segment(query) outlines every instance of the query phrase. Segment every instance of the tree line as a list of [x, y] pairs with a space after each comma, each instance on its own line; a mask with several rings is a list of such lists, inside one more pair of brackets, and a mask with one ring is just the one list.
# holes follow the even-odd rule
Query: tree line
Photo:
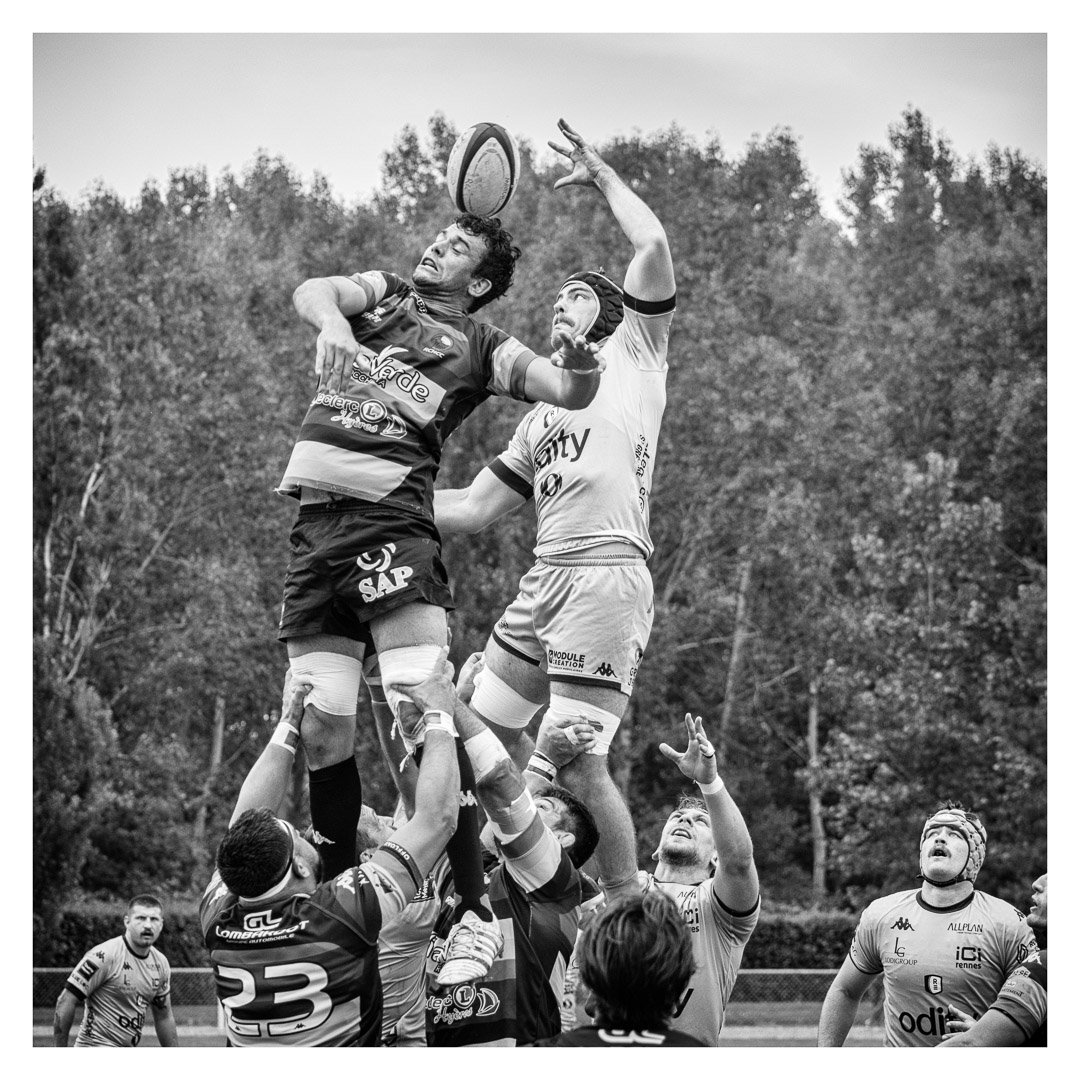
[[[824, 215], [793, 132], [780, 128], [730, 156], [716, 139], [700, 144], [678, 128], [603, 143], [602, 153], [655, 211], [668, 232], [678, 286], [665, 417], [651, 496], [656, 619], [634, 696], [613, 750], [613, 770], [630, 803], [644, 863], [681, 785], [655, 747], [678, 738], [683, 713], [702, 714], [754, 838], [764, 894], [773, 906], [851, 906], [914, 881], [919, 824], [940, 799], [958, 798], [983, 814], [990, 845], [979, 886], [1017, 900], [1046, 864], [1046, 174], [1020, 154], [990, 146], [980, 160], [961, 160], [920, 111], [911, 108], [845, 172], [841, 224]], [[273, 494], [312, 391], [313, 332], [294, 315], [290, 293], [305, 278], [381, 267], [405, 274], [452, 213], [441, 171], [457, 131], [438, 114], [423, 135], [406, 126], [384, 155], [381, 185], [371, 200], [343, 204], [319, 175], [306, 186], [286, 161], [263, 152], [239, 175], [184, 168], [127, 204], [102, 184], [72, 205], [48, 186], [47, 166], [34, 172], [33, 743], [35, 917], [47, 925], [71, 898], [161, 890], [187, 896], [204, 884], [241, 779], [267, 738], [287, 660], [275, 633], [294, 504]], [[621, 276], [630, 248], [595, 192], [550, 189], [557, 174], [523, 144], [521, 183], [502, 219], [524, 251], [511, 292], [481, 314], [543, 352], [552, 301], [566, 273], [586, 265]], [[533, 522], [529, 506], [478, 536], [448, 539], [444, 552], [456, 598], [452, 662], [479, 648], [531, 561]], [[502, 449], [526, 407], [495, 398], [456, 433], [446, 448], [439, 483], [461, 487]], [[386, 812], [393, 791], [362, 708], [357, 747], [367, 800]], [[304, 774], [298, 762], [291, 813], [304, 817]]]

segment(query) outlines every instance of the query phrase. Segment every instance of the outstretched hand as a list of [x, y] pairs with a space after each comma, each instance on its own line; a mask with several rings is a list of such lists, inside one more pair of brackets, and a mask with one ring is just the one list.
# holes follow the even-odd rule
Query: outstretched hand
[[571, 165], [571, 172], [555, 182], [554, 189], [574, 185], [593, 185], [600, 171], [607, 165], [592, 145], [587, 143], [584, 138], [571, 128], [564, 119], [560, 118], [557, 123], [561, 133], [570, 143], [570, 147], [551, 141], [547, 142], [550, 147], [569, 161]]
[[942, 1037], [943, 1041], [967, 1031], [976, 1023], [975, 1017], [960, 1010], [950, 1004], [947, 1008], [946, 1032]]
[[699, 784], [707, 784], [716, 778], [717, 772], [714, 748], [705, 734], [701, 717], [693, 718], [688, 711], [684, 721], [689, 742], [686, 749], [682, 754], [666, 743], [661, 743], [659, 749], [664, 756], [676, 763], [683, 775]]
[[470, 654], [462, 666], [458, 675], [457, 684], [457, 696], [465, 704], [470, 704], [475, 688], [475, 683], [480, 673], [484, 668], [484, 653], [479, 651]]
[[[300, 731], [304, 708], [304, 700], [313, 688], [313, 684], [296, 679], [290, 667], [286, 669], [282, 693], [282, 702], [279, 720], [288, 723]], [[273, 727], [279, 722], [278, 716], [272, 711], [268, 716], [264, 717]]]
[[558, 351], [550, 358], [553, 366], [581, 373], [597, 372], [602, 373], [606, 367], [606, 360], [600, 356], [598, 344], [587, 342], [583, 335], [572, 336], [563, 329], [556, 329], [552, 340]]

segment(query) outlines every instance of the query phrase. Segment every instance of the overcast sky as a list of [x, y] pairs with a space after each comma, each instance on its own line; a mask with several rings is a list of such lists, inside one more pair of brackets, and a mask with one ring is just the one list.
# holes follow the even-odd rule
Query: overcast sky
[[52, 186], [74, 201], [96, 180], [130, 201], [149, 178], [164, 186], [171, 169], [205, 165], [212, 180], [226, 167], [240, 174], [261, 148], [288, 161], [307, 183], [318, 170], [346, 203], [367, 197], [378, 182], [381, 158], [406, 123], [425, 133], [428, 119], [439, 110], [459, 129], [479, 120], [497, 121], [544, 153], [560, 115], [594, 141], [637, 131], [649, 134], [675, 123], [700, 141], [717, 135], [727, 155], [741, 155], [749, 139], [784, 126], [792, 129], [827, 211], [834, 214], [843, 169], [855, 165], [860, 144], [885, 145], [888, 128], [908, 106], [918, 107], [961, 157], [981, 157], [991, 142], [1047, 165], [1047, 37], [1042, 34], [722, 34], [716, 33], [456, 34], [78, 34], [36, 33], [33, 40], [33, 155]]

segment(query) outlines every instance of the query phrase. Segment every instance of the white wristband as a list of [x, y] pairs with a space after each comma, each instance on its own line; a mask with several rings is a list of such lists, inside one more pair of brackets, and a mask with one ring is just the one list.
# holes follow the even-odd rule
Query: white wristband
[[698, 783], [699, 788], [702, 794], [707, 795], [716, 794], [723, 790], [725, 786], [721, 777], [718, 774], [712, 781], [706, 784]]
[[442, 731], [455, 738], [457, 734], [452, 715], [440, 710], [429, 710], [423, 713], [423, 720], [425, 733], [435, 730]]
[[281, 721], [277, 725], [270, 741], [273, 744], [281, 746], [295, 756], [297, 745], [299, 741], [299, 730], [286, 721]]

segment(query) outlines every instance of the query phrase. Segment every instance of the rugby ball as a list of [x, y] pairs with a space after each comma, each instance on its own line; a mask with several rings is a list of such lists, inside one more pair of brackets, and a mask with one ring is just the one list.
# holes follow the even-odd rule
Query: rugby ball
[[485, 217], [497, 214], [509, 201], [515, 189], [520, 171], [519, 157], [516, 142], [506, 129], [496, 123], [479, 123], [471, 126], [461, 133], [451, 150], [446, 169], [447, 186], [453, 203], [459, 211]]

